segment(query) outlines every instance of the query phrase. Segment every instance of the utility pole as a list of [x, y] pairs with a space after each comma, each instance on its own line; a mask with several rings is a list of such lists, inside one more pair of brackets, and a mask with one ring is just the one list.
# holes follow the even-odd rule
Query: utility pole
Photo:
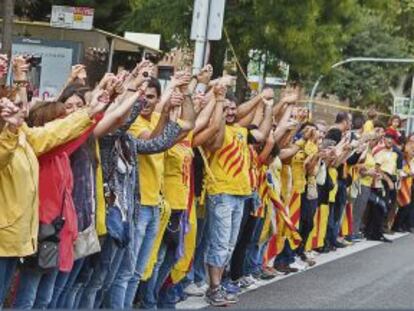
[[14, 12], [15, 0], [3, 0], [3, 15], [2, 38], [2, 42], [1, 50], [3, 54], [7, 54], [10, 60], [11, 55], [12, 43], [12, 34], [13, 22]]
[[193, 74], [197, 74], [205, 64], [208, 49], [209, 45], [209, 41], [220, 40], [222, 36], [223, 21], [225, 6], [225, 0], [194, 0], [193, 17], [190, 39], [195, 41], [195, 45], [193, 67]]
[[206, 48], [207, 38], [208, 24], [210, 4], [210, 0], [195, 0], [194, 7], [193, 24], [196, 28], [195, 32], [196, 34], [195, 41], [195, 45], [193, 67], [193, 74], [197, 74], [201, 69], [204, 65], [205, 52]]

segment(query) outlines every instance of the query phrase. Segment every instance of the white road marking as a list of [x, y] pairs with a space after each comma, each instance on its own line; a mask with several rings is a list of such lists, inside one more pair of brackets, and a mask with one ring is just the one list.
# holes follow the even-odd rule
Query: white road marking
[[[363, 240], [363, 241], [347, 247], [340, 249], [334, 252], [330, 252], [326, 254], [320, 254], [315, 257], [316, 265], [299, 272], [281, 276], [278, 276], [271, 280], [267, 281], [262, 281], [258, 282], [256, 287], [252, 289], [243, 290], [241, 295], [247, 292], [254, 290], [258, 290], [260, 287], [268, 285], [290, 277], [307, 271], [328, 263], [362, 251], [385, 243], [381, 242]], [[188, 297], [188, 299], [184, 301], [177, 304], [176, 307], [178, 309], [198, 309], [210, 306], [205, 301], [204, 297]], [[408, 235], [408, 233], [396, 233], [392, 235], [387, 235], [385, 236], [391, 240], [395, 240]]]

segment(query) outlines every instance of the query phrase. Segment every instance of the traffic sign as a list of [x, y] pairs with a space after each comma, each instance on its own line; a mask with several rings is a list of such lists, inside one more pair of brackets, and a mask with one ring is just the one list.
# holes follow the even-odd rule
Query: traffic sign
[[209, 41], [220, 40], [222, 37], [222, 33], [224, 14], [225, 4], [225, 0], [195, 0], [194, 5], [193, 18], [190, 38], [193, 40], [211, 40]]

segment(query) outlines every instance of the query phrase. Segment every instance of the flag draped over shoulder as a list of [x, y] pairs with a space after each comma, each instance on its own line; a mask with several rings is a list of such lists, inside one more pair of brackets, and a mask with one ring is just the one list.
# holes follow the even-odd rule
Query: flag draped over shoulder
[[297, 248], [301, 242], [301, 238], [296, 227], [293, 222], [288, 212], [280, 200], [280, 199], [273, 188], [269, 183], [266, 177], [266, 171], [262, 169], [259, 179], [259, 192], [263, 205], [263, 209], [270, 207], [266, 210], [270, 213], [266, 216], [270, 218], [271, 231], [271, 235], [266, 253], [265, 254], [265, 261], [269, 260], [274, 257], [282, 251], [285, 239], [288, 239], [293, 249]]

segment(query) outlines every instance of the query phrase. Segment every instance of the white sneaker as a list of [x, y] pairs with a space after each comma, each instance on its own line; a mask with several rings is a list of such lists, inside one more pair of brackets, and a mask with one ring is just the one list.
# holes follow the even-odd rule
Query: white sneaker
[[295, 268], [299, 270], [299, 271], [303, 271], [306, 270], [306, 266], [299, 262], [300, 259], [295, 259], [295, 262], [289, 265], [291, 268]]
[[206, 291], [204, 288], [199, 286], [194, 283], [193, 282], [184, 289], [184, 293], [188, 295], [189, 296], [202, 297], [205, 295]]
[[202, 283], [196, 283], [196, 287], [197, 286], [205, 292], [209, 289], [209, 287], [208, 283], [204, 283], [204, 282]]
[[315, 252], [311, 251], [307, 252], [305, 252], [306, 257], [313, 260], [314, 258], [315, 260]]
[[260, 282], [251, 275], [247, 275], [246, 277], [245, 275], [245, 279], [249, 280], [247, 281], [251, 283], [251, 288], [257, 288]]

